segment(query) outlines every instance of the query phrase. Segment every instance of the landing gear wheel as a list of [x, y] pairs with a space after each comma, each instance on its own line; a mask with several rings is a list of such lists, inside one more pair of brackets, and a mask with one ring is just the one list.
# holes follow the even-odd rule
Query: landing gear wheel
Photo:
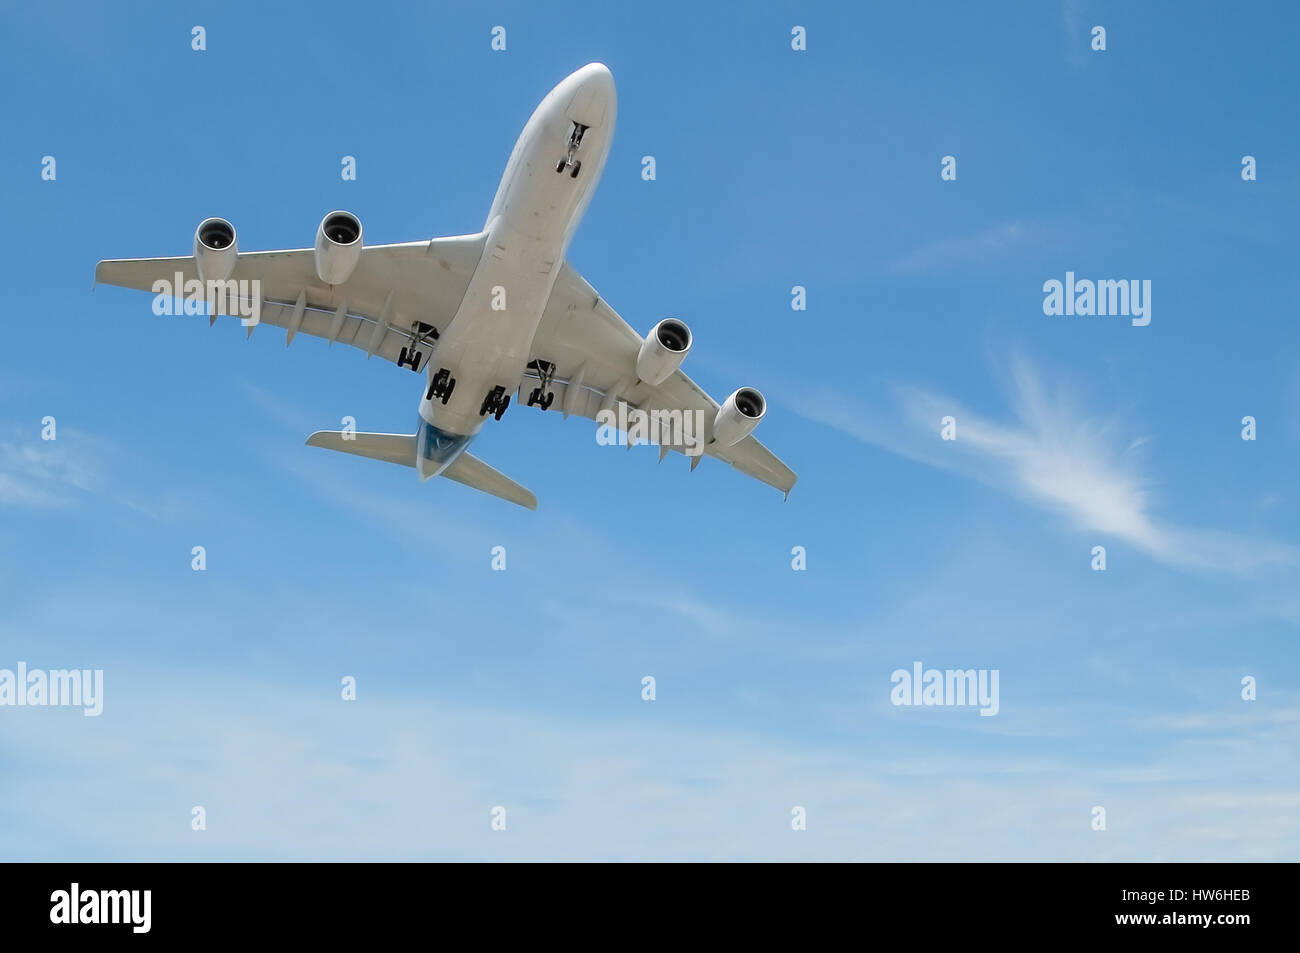
[[481, 417], [491, 413], [499, 420], [510, 402], [510, 397], [506, 395], [504, 386], [497, 386], [487, 393], [481, 405], [479, 413]]
[[450, 377], [450, 371], [442, 367], [431, 379], [430, 383], [425, 395], [427, 400], [440, 399], [445, 406], [454, 389], [455, 385], [455, 379]]
[[570, 174], [570, 177], [576, 179], [582, 166], [581, 160], [574, 160]]
[[413, 348], [402, 347], [400, 351], [397, 363], [398, 367], [408, 366], [413, 370], [418, 370], [420, 362], [423, 356], [422, 352]]
[[557, 174], [563, 173], [568, 163], [567, 158], [563, 158], [557, 163], [556, 170]]

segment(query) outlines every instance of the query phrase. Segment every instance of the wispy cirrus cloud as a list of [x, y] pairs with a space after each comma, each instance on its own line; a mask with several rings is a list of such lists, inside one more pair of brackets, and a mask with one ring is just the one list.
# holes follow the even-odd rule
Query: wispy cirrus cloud
[[[1133, 544], [1163, 563], [1186, 568], [1247, 572], [1263, 567], [1300, 565], [1300, 547], [1226, 531], [1185, 526], [1157, 515], [1157, 504], [1141, 466], [1145, 435], [1124, 435], [1117, 421], [1091, 414], [1064, 392], [1047, 393], [1036, 370], [1024, 360], [1013, 363], [1009, 380], [1010, 419], [1002, 423], [960, 406], [955, 400], [914, 387], [894, 387], [894, 406], [886, 412], [841, 395], [811, 394], [795, 403], [800, 414], [858, 439], [928, 465], [954, 471], [1062, 515], [1077, 529], [1108, 534]], [[940, 419], [951, 414], [956, 419], [957, 439], [946, 442], [939, 437]]]
[[159, 519], [161, 514], [176, 509], [178, 503], [166, 492], [144, 492], [122, 475], [141, 459], [129, 449], [125, 450], [99, 433], [62, 426], [56, 427], [56, 439], [42, 440], [42, 428], [12, 426], [0, 433], [0, 507], [55, 511], [71, 507], [90, 499], [115, 504], [151, 519]]
[[887, 270], [894, 275], [906, 276], [968, 271], [1005, 263], [1014, 257], [1021, 256], [1027, 248], [1042, 248], [1054, 239], [1056, 232], [1053, 227], [1041, 222], [1016, 220], [998, 223], [979, 232], [940, 238], [896, 256], [887, 263]]
[[38, 432], [24, 434], [14, 429], [0, 440], [0, 505], [39, 508], [63, 507], [69, 504], [77, 493], [92, 490], [98, 483], [98, 471], [84, 454], [77, 454], [65, 443], [41, 440]]

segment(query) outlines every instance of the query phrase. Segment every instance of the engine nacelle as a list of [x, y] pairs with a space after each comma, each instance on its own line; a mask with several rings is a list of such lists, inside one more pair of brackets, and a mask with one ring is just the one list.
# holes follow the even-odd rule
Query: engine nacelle
[[316, 272], [321, 281], [331, 285], [344, 284], [351, 275], [359, 262], [363, 246], [362, 225], [357, 217], [347, 211], [334, 211], [325, 216], [318, 229], [315, 241], [314, 254]]
[[716, 415], [713, 426], [713, 439], [724, 446], [732, 446], [751, 433], [763, 418], [766, 411], [766, 401], [762, 394], [754, 388], [742, 387], [731, 394], [719, 409]]
[[236, 265], [238, 254], [236, 232], [232, 224], [224, 219], [214, 217], [203, 220], [196, 230], [194, 241], [194, 257], [199, 280], [205, 282], [210, 280], [223, 281], [229, 279]]
[[640, 348], [636, 363], [636, 373], [640, 380], [653, 386], [663, 383], [681, 364], [692, 346], [692, 336], [688, 327], [678, 319], [668, 318], [659, 322], [646, 336]]

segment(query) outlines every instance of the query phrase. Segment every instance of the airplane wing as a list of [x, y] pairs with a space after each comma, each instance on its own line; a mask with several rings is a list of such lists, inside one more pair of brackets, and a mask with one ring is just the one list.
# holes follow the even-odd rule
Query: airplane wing
[[[422, 355], [419, 370], [427, 360], [437, 334], [455, 316], [482, 253], [486, 234], [436, 238], [429, 241], [363, 247], [358, 265], [345, 284], [333, 286], [321, 282], [316, 273], [313, 249], [304, 249], [239, 253], [231, 280], [260, 280], [262, 299], [260, 323], [286, 328], [286, 345], [298, 333], [344, 343], [394, 362], [419, 332], [425, 336], [418, 347]], [[198, 278], [193, 256], [169, 258], [106, 260], [96, 266], [96, 282], [153, 292], [156, 281], [165, 280], [174, 286], [178, 272], [183, 282]]]
[[[231, 280], [261, 282], [261, 323], [286, 329], [286, 345], [298, 333], [341, 342], [395, 363], [418, 336], [422, 370], [438, 333], [455, 315], [482, 254], [487, 235], [481, 234], [365, 247], [355, 270], [344, 285], [325, 285], [316, 275], [313, 249], [239, 253]], [[719, 404], [679, 369], [658, 387], [638, 381], [634, 367], [642, 339], [566, 261], [562, 268], [536, 334], [532, 357], [557, 365], [552, 388], [563, 411], [594, 419], [602, 407], [613, 408], [620, 401], [637, 410], [699, 410], [704, 413], [706, 442]], [[152, 292], [157, 281], [183, 282], [198, 278], [193, 256], [102, 261], [96, 267], [96, 282]], [[704, 452], [788, 494], [798, 477], [751, 434], [731, 447], [706, 444]]]
[[[740, 471], [788, 494], [798, 476], [751, 434], [730, 447], [707, 443], [719, 404], [680, 369], [657, 387], [639, 381], [634, 368], [643, 338], [614, 311], [576, 270], [564, 263], [534, 339], [532, 358], [556, 365], [554, 383], [555, 405], [567, 414], [577, 414], [594, 420], [602, 408], [611, 409], [620, 401], [637, 410], [703, 410], [705, 422], [705, 454], [721, 460]], [[526, 374], [537, 379], [538, 373], [531, 368]]]

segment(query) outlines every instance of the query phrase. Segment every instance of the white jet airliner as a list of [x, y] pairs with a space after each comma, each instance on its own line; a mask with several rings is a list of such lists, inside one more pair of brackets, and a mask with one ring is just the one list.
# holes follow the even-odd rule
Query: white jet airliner
[[[677, 438], [690, 432], [663, 427], [674, 439], [660, 438], [660, 461], [672, 449], [691, 455], [692, 470], [705, 453], [788, 494], [797, 479], [794, 473], [750, 434], [767, 412], [765, 398], [753, 387], [741, 387], [719, 404], [679, 369], [693, 342], [687, 324], [670, 317], [659, 322], [642, 339], [565, 260], [566, 250], [595, 188], [610, 150], [616, 116], [616, 87], [608, 67], [593, 62], [564, 79], [537, 107], [513, 149], [483, 230], [477, 234], [363, 248], [361, 222], [348, 211], [330, 212], [318, 227], [314, 248], [239, 254], [234, 226], [220, 218], [206, 219], [196, 230], [192, 257], [100, 261], [96, 281], [180, 297], [183, 285], [202, 290], [208, 314], [243, 314], [286, 329], [286, 345], [299, 333], [350, 344], [425, 376], [416, 435], [320, 431], [307, 438], [310, 445], [413, 467], [423, 479], [440, 475], [535, 510], [534, 494], [464, 451], [489, 417], [499, 420], [514, 395], [528, 390], [527, 404], [604, 421], [617, 407], [625, 424], [642, 412], [666, 422], [700, 420], [704, 427], [692, 446]], [[215, 284], [232, 292], [224, 302], [211, 291]]]

